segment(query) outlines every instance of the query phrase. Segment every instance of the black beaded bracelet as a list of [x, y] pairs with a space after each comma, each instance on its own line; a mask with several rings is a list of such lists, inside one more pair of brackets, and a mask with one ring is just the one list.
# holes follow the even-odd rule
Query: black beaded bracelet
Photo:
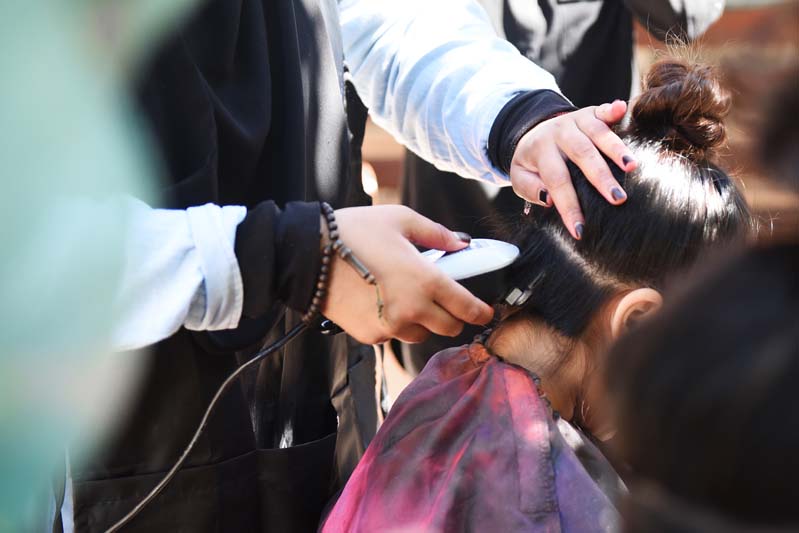
[[335, 216], [331, 207], [325, 203], [321, 203], [321, 210], [326, 219], [328, 227], [328, 237], [331, 244], [327, 244], [322, 250], [321, 265], [320, 271], [317, 280], [315, 290], [310, 307], [302, 317], [303, 324], [309, 325], [320, 313], [322, 304], [326, 295], [332, 259], [333, 249], [333, 235], [338, 236], [337, 226], [335, 222]]
[[322, 304], [326, 295], [331, 259], [333, 251], [332, 245], [328, 244], [322, 249], [322, 265], [318, 276], [315, 290], [310, 307], [302, 317], [302, 321], [308, 326], [320, 313]]

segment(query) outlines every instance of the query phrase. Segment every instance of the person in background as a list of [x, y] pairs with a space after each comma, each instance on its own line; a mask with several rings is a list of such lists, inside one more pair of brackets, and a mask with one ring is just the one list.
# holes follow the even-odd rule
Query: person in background
[[[609, 356], [607, 380], [618, 416], [617, 453], [630, 467], [631, 496], [622, 507], [626, 531], [713, 533], [719, 531], [735, 533], [799, 531], [799, 510], [795, 504], [799, 474], [799, 399], [796, 393], [799, 364], [799, 227], [793, 232], [776, 241], [716, 263], [656, 319], [620, 342]], [[793, 69], [786, 84], [772, 95], [770, 112], [766, 114], [765, 130], [760, 136], [762, 167], [794, 194], [799, 188], [799, 128], [793, 118], [799, 110], [799, 69]]]
[[616, 453], [629, 465], [630, 496], [622, 506], [626, 531], [662, 533], [763, 532], [799, 530], [799, 512], [796, 505], [796, 486], [799, 475], [799, 403], [794, 386], [799, 378], [799, 245], [785, 243], [754, 250], [728, 261], [714, 273], [703, 278], [689, 294], [616, 347], [609, 360], [608, 377], [619, 423], [615, 442]]
[[[638, 20], [656, 39], [675, 38], [685, 42], [698, 38], [723, 13], [724, 1], [680, 0], [644, 0], [570, 1], [481, 0], [497, 30], [525, 56], [553, 74], [564, 95], [579, 107], [629, 99], [639, 92], [639, 81], [634, 59], [634, 20]], [[494, 214], [519, 211], [522, 204], [518, 191], [529, 191], [526, 196], [541, 205], [551, 205], [551, 192], [529, 175], [519, 181], [514, 190], [508, 188], [502, 189], [470, 180], [464, 180], [455, 174], [438, 169], [409, 150], [406, 155], [402, 188], [402, 203], [433, 220], [476, 236], [489, 235]], [[401, 356], [403, 367], [413, 374], [417, 374], [432, 354], [452, 344], [448, 337], [434, 336], [420, 344], [394, 344]], [[457, 340], [468, 343], [480, 329], [467, 326]]]
[[[633, 104], [630, 122], [622, 135], [640, 163], [637, 171], [616, 174], [630, 197], [621, 208], [609, 207], [572, 166], [577, 193], [586, 214], [586, 230], [580, 242], [569, 238], [554, 212], [539, 205], [512, 218], [510, 239], [522, 253], [509, 270], [507, 292], [497, 301], [500, 319], [496, 327], [471, 344], [438, 352], [400, 396], [323, 524], [324, 533], [396, 530], [434, 532], [481, 531], [617, 532], [618, 518], [615, 506], [626, 488], [598, 445], [614, 435], [615, 421], [603, 383], [608, 351], [616, 340], [658, 312], [664, 299], [670, 299], [673, 285], [717, 250], [746, 244], [756, 227], [735, 181], [713, 163], [727, 136], [723, 120], [730, 108], [730, 98], [711, 68], [667, 58], [655, 64], [646, 77], [646, 88]], [[648, 424], [657, 425], [660, 420], [641, 410]], [[657, 456], [657, 441], [651, 441], [647, 452]]]
[[[572, 239], [579, 239], [586, 228], [562, 153], [567, 152], [609, 204], [622, 205], [621, 188], [600, 152], [612, 158], [610, 165], [629, 170], [636, 167], [631, 152], [606, 124], [618, 121], [627, 109], [623, 102], [578, 110], [561, 95], [553, 78], [496, 35], [480, 5], [468, 0], [323, 0], [210, 0], [159, 47], [142, 69], [134, 92], [163, 160], [161, 198], [154, 205], [135, 204], [122, 293], [129, 313], [114, 331], [119, 347], [130, 348], [152, 345], [139, 394], [108, 448], [80, 463], [72, 462], [62, 514], [65, 529], [103, 531], [125, 516], [152, 489], [182, 453], [218, 386], [251, 355], [303, 322], [312, 327], [229, 389], [183, 468], [161, 494], [126, 527], [130, 531], [306, 531], [316, 527], [323, 506], [348, 477], [375, 429], [373, 351], [357, 343], [397, 338], [417, 342], [431, 333], [457, 335], [464, 323], [487, 323], [492, 309], [424, 260], [412, 243], [455, 251], [467, 244], [450, 230], [402, 207], [359, 207], [368, 200], [360, 188], [360, 146], [368, 107], [373, 117], [405, 144], [438, 165], [463, 175], [503, 184], [533, 170], [560, 193], [552, 198]], [[327, 245], [342, 240], [371, 274], [364, 279]], [[325, 336], [316, 330], [320, 311], [350, 335]]]

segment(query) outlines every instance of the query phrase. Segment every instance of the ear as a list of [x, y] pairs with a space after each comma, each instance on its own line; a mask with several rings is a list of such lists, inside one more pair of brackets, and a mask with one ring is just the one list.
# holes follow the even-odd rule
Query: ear
[[628, 293], [618, 302], [613, 311], [610, 324], [611, 328], [611, 333], [614, 339], [625, 333], [631, 327], [642, 319], [647, 317], [658, 310], [662, 305], [662, 295], [657, 291], [650, 288], [639, 288]]

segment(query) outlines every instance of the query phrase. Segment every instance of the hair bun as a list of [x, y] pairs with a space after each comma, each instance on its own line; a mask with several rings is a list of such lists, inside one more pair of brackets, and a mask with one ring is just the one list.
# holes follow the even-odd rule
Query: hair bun
[[723, 87], [713, 69], [705, 65], [692, 65], [675, 59], [666, 59], [655, 63], [646, 77], [643, 91], [634, 104], [629, 132], [639, 137], [664, 143], [668, 149], [699, 159], [707, 158], [712, 150], [725, 142], [726, 132], [723, 120], [729, 112], [731, 101], [729, 92]]

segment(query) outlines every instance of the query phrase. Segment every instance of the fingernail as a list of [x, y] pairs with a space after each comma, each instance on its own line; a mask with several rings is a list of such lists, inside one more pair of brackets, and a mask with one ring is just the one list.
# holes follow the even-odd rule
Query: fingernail
[[547, 190], [543, 189], [539, 192], [539, 199], [540, 203], [544, 205], [548, 205], [549, 195]]
[[453, 232], [456, 238], [462, 242], [468, 244], [471, 242], [472, 238], [470, 235], [464, 232], [456, 231], [457, 232]]
[[620, 188], [616, 187], [615, 187], [611, 189], [611, 193], [612, 197], [615, 201], [619, 201], [626, 198], [626, 194]]
[[581, 239], [583, 235], [584, 229], [584, 224], [580, 222], [579, 222], [575, 224], [575, 233], [578, 239]]
[[631, 156], [627, 155], [624, 155], [622, 158], [623, 163], [625, 166], [629, 166], [630, 164], [634, 162], [634, 160]]

